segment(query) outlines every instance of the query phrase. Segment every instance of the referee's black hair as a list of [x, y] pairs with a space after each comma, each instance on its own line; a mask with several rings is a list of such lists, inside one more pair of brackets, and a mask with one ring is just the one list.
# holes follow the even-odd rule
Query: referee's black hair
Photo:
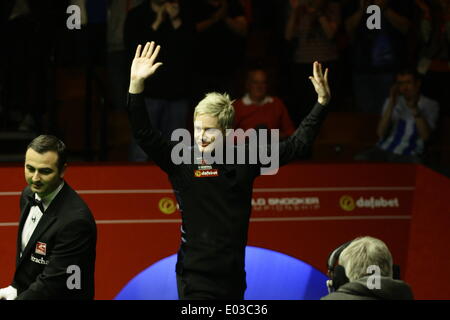
[[67, 161], [67, 153], [65, 144], [61, 140], [54, 136], [50, 135], [40, 135], [31, 141], [28, 146], [27, 150], [31, 148], [38, 153], [41, 154], [45, 153], [49, 151], [55, 151], [58, 155], [58, 159], [57, 166], [60, 173], [62, 171]]

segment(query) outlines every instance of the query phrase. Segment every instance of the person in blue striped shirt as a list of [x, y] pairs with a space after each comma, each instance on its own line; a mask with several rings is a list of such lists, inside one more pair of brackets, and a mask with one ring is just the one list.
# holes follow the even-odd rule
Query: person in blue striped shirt
[[404, 69], [397, 73], [395, 82], [391, 88], [390, 93], [384, 104], [381, 118], [377, 129], [377, 133], [379, 140], [374, 147], [355, 156], [355, 160], [372, 161], [403, 162], [422, 163], [426, 144], [436, 126], [439, 115], [439, 104], [435, 101], [421, 94], [421, 81], [418, 74], [414, 70]]

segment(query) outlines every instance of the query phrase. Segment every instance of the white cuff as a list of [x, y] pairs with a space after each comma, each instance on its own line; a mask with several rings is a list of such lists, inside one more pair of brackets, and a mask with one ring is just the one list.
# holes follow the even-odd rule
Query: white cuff
[[8, 286], [8, 287], [1, 289], [0, 290], [0, 299], [11, 300], [13, 300], [17, 298], [17, 289], [12, 286]]

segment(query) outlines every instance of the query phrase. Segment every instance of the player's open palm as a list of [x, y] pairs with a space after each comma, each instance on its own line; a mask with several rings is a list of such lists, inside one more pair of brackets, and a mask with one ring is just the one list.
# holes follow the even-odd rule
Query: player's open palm
[[310, 76], [309, 78], [314, 86], [315, 90], [318, 95], [318, 102], [324, 105], [328, 104], [331, 97], [331, 94], [328, 82], [328, 69], [325, 70], [325, 74], [323, 74], [322, 65], [316, 61], [313, 64], [313, 76]]
[[132, 63], [130, 76], [132, 81], [144, 80], [156, 72], [156, 71], [162, 64], [161, 62], [155, 63], [157, 57], [160, 50], [160, 46], [159, 45], [155, 47], [155, 43], [153, 42], [147, 42], [144, 48], [140, 45], [137, 47], [135, 56]]

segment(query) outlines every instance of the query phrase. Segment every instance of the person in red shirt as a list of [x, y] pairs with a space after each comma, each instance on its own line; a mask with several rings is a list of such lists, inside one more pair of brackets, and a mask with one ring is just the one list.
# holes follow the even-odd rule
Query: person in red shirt
[[253, 69], [248, 72], [246, 85], [247, 89], [247, 93], [240, 99], [234, 102], [235, 114], [235, 129], [243, 129], [244, 131], [251, 128], [256, 129], [280, 129], [280, 138], [286, 138], [294, 133], [295, 128], [284, 104], [281, 99], [267, 94], [267, 75], [265, 71], [261, 69]]

